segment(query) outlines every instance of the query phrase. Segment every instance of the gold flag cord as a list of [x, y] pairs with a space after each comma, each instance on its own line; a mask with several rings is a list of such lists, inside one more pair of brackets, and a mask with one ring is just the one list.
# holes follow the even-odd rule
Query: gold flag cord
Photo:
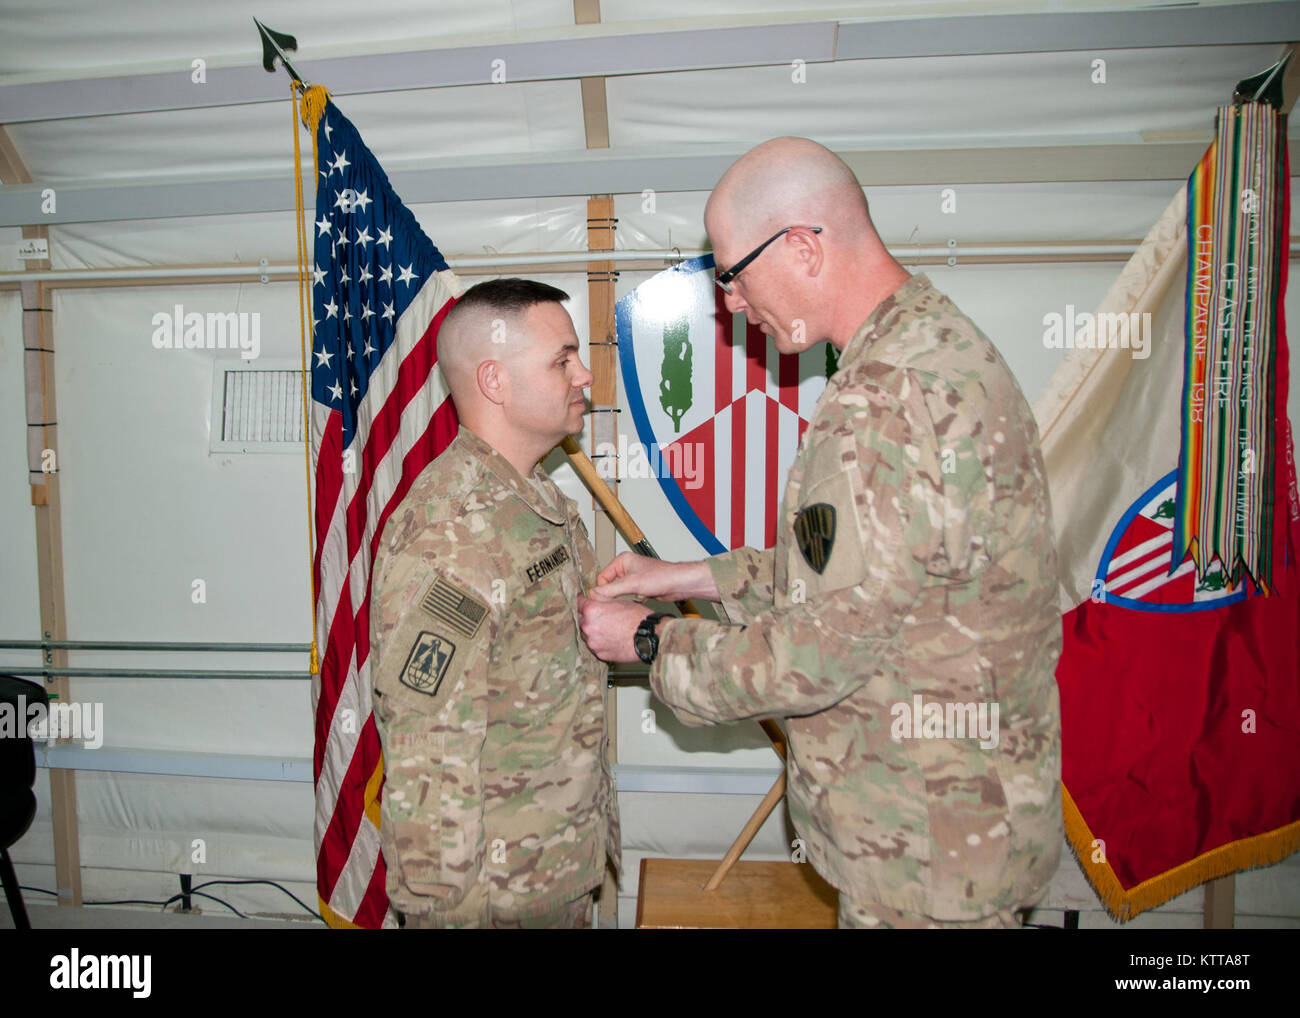
[[[310, 384], [308, 370], [306, 305], [308, 289], [307, 247], [299, 136], [299, 82], [293, 80], [291, 84], [297, 255], [298, 284], [300, 313], [300, 344], [303, 398], [304, 449], [306, 481], [309, 579], [311, 591], [311, 634], [310, 671], [313, 676], [320, 673], [317, 639], [317, 593], [314, 569], [315, 545], [313, 540], [314, 522], [312, 508], [311, 435], [309, 408]], [[308, 129], [312, 139], [313, 168], [317, 165], [316, 127], [328, 99], [327, 91], [319, 86], [310, 86], [303, 96], [302, 122]]]

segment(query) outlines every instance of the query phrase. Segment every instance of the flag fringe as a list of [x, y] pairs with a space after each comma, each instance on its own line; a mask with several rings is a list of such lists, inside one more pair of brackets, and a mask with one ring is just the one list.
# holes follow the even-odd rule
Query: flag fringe
[[329, 907], [318, 893], [317, 898], [321, 916], [330, 927], [336, 929], [359, 929], [362, 928], [344, 918]]
[[1082, 871], [1107, 911], [1117, 922], [1124, 922], [1210, 880], [1226, 876], [1241, 870], [1275, 864], [1300, 849], [1300, 820], [1265, 833], [1227, 843], [1147, 880], [1130, 889], [1125, 889], [1109, 864], [1092, 860], [1097, 841], [1063, 783], [1062, 800], [1067, 841]]

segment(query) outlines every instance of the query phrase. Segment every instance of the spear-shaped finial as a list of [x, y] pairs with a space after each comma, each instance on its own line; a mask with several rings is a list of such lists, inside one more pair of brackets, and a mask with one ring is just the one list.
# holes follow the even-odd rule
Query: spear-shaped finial
[[276, 32], [268, 28], [255, 18], [254, 20], [261, 36], [263, 47], [263, 65], [265, 70], [273, 73], [275, 69], [275, 60], [277, 56], [285, 70], [296, 82], [305, 87], [308, 83], [303, 80], [290, 63], [285, 54], [285, 50], [297, 52], [296, 38], [290, 35]]

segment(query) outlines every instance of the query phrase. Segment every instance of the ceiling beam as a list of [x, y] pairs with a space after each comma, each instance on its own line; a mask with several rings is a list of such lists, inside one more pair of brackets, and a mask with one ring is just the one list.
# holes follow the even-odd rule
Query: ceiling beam
[[1296, 38], [1300, 22], [1300, 3], [1263, 2], [1171, 7], [1157, 9], [971, 16], [840, 22], [836, 59], [921, 57], [1038, 52], [1068, 52], [1218, 45], [1276, 44]]
[[[648, 186], [658, 192], [708, 191], [744, 149], [727, 149], [705, 154], [610, 154], [608, 150], [561, 154], [549, 159], [497, 159], [489, 164], [435, 166], [389, 173], [393, 186], [406, 205], [467, 200], [583, 196], [600, 193], [639, 194]], [[1205, 142], [1171, 144], [1111, 144], [839, 152], [865, 186], [923, 185], [1184, 179], [1205, 151]], [[57, 185], [57, 212], [41, 214], [41, 186], [27, 185], [0, 188], [0, 227], [40, 223], [108, 222], [209, 215], [280, 212], [294, 209], [292, 183], [280, 174], [184, 181], [164, 179], [131, 185], [72, 182]], [[1300, 142], [1291, 142], [1292, 165], [1300, 168]]]
[[[792, 52], [813, 63], [834, 59], [835, 22], [822, 22], [647, 33], [620, 33], [598, 24], [567, 30], [582, 33], [567, 38], [321, 59], [293, 58], [294, 65], [306, 80], [325, 85], [335, 96], [453, 86], [494, 84], [494, 72], [506, 82], [549, 80], [789, 63]], [[267, 74], [259, 64], [207, 69], [205, 84], [192, 84], [188, 63], [174, 71], [112, 77], [0, 85], [0, 124], [281, 101], [289, 94], [286, 76]]]
[[[427, 50], [294, 60], [301, 74], [340, 95], [492, 83], [493, 61], [504, 60], [506, 81], [536, 81], [781, 64], [797, 57], [811, 63], [831, 60], [1283, 43], [1300, 37], [1300, 3], [1247, 3], [1148, 10], [751, 24], [660, 32], [630, 32], [615, 26], [591, 24], [571, 27], [549, 38]], [[174, 71], [0, 85], [0, 124], [281, 101], [287, 92], [282, 75], [268, 75], [259, 64], [208, 68], [205, 84], [192, 83], [190, 64], [181, 62]], [[250, 39], [250, 55], [260, 52]]]
[[[586, 145], [588, 149], [609, 149], [609, 129], [605, 77], [601, 76], [581, 77], [580, 83]], [[599, 0], [574, 0], [574, 17], [576, 25], [597, 24], [601, 21]]]

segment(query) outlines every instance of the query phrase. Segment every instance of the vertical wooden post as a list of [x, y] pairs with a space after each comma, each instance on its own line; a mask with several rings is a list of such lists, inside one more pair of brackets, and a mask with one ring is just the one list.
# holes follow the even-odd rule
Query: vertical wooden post
[[[597, 468], [601, 466], [601, 452], [617, 448], [617, 365], [614, 304], [615, 280], [613, 261], [590, 262], [588, 269], [590, 367], [594, 377], [590, 391], [592, 410], [589, 427], [589, 454]], [[614, 234], [613, 198], [610, 194], [588, 198], [588, 246], [591, 251], [612, 250]], [[595, 546], [598, 559], [602, 565], [614, 557], [616, 550], [616, 529], [602, 508], [596, 503]], [[610, 477], [610, 486], [617, 494], [617, 478]]]
[[[602, 461], [597, 458], [601, 446], [610, 442], [609, 448], [616, 448], [617, 360], [613, 344], [615, 340], [614, 313], [614, 275], [612, 262], [601, 262], [588, 265], [590, 365], [594, 377], [591, 392], [592, 411], [589, 429], [590, 456], [598, 467]], [[588, 149], [609, 148], [609, 137], [605, 77], [585, 77], [580, 79], [586, 145]], [[588, 201], [588, 250], [614, 250], [613, 195], [592, 196]], [[593, 500], [595, 515], [594, 545], [598, 562], [604, 566], [617, 552], [615, 527], [600, 505]], [[575, 24], [597, 24], [601, 22], [600, 0], [573, 0]], [[607, 718], [611, 761], [617, 761], [617, 723], [616, 690], [610, 689], [607, 696]], [[602, 890], [602, 907], [613, 910], [610, 919], [601, 918], [601, 926], [617, 926], [617, 882], [608, 875]], [[617, 481], [611, 477], [611, 487], [616, 487]]]
[[[614, 309], [615, 281], [613, 261], [592, 262], [588, 267], [589, 353], [593, 381], [590, 391], [592, 412], [589, 418], [589, 454], [598, 467], [601, 453], [617, 449], [617, 364]], [[613, 195], [592, 196], [588, 201], [588, 245], [590, 250], [612, 250], [614, 246]], [[595, 514], [594, 543], [597, 560], [602, 566], [613, 558], [617, 551], [615, 526], [598, 502], [594, 504]], [[617, 690], [610, 688], [607, 692], [607, 719], [611, 761], [617, 761]], [[605, 880], [602, 892], [602, 911], [608, 909], [609, 920], [602, 918], [602, 925], [617, 925], [617, 882], [610, 876]], [[617, 478], [610, 476], [610, 486], [617, 490]]]
[[1233, 929], [1235, 922], [1235, 875], [1229, 875], [1209, 881], [1204, 886], [1203, 921], [1203, 929]]
[[[64, 599], [56, 403], [55, 399], [52, 294], [43, 283], [23, 283], [21, 289], [23, 305], [29, 472], [37, 549], [41, 633], [45, 640], [67, 640]], [[81, 889], [76, 801], [75, 770], [51, 769], [50, 782], [58, 903], [62, 905], [81, 905]], [[65, 675], [46, 682], [51, 704], [70, 701], [70, 681]], [[67, 651], [53, 650], [45, 653], [44, 663], [52, 667], [67, 667]]]
[[[51, 288], [42, 283], [31, 282], [20, 285], [23, 314], [24, 368], [30, 493], [36, 536], [41, 633], [44, 640], [67, 640], [64, 600], [54, 366], [54, 336]], [[76, 801], [75, 771], [55, 768], [49, 772], [58, 904], [79, 906], [82, 900]], [[7, 186], [31, 183], [31, 178], [4, 128], [0, 125], [0, 182]], [[45, 683], [52, 703], [67, 703], [70, 697], [70, 680], [61, 676]], [[43, 664], [50, 667], [67, 667], [67, 651], [46, 651]], [[47, 226], [24, 226], [23, 239], [49, 239]], [[51, 267], [48, 259], [26, 261], [27, 270], [45, 270]]]

